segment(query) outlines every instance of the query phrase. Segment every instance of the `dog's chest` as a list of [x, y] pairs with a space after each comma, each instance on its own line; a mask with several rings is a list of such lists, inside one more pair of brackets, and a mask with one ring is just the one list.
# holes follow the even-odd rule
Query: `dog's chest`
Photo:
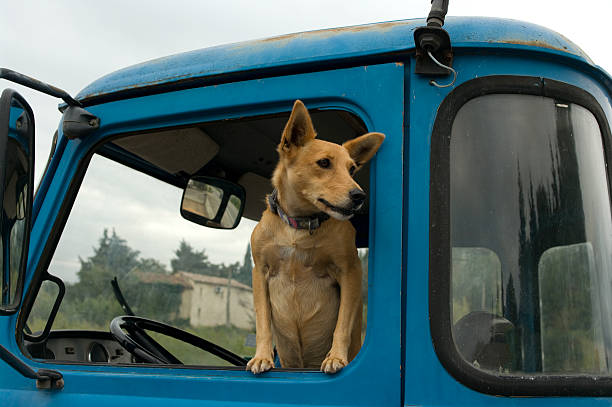
[[333, 260], [316, 240], [302, 237], [298, 234], [290, 234], [279, 238], [267, 246], [264, 252], [264, 258], [267, 276], [269, 281], [276, 279], [286, 280], [295, 284], [312, 284], [322, 279], [333, 279], [335, 267]]
[[269, 245], [263, 253], [271, 301], [278, 304], [290, 302], [294, 304], [300, 304], [310, 307], [329, 301], [331, 297], [339, 296], [336, 280], [336, 267], [332, 257], [326, 254], [322, 247], [318, 246], [315, 239], [295, 239], [287, 238], [277, 240]]

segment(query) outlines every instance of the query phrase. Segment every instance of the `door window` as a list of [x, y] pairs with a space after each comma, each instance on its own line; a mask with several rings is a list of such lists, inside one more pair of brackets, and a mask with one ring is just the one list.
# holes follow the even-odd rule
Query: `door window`
[[[253, 263], [250, 246], [251, 234], [265, 207], [265, 198], [272, 190], [270, 179], [277, 161], [276, 150], [288, 114], [272, 116], [204, 123], [194, 127], [156, 131], [121, 137], [102, 145], [92, 157], [62, 236], [49, 267], [49, 272], [63, 279], [66, 290], [48, 338], [37, 338], [49, 321], [49, 305], [56, 299], [56, 293], [44, 286], [39, 292], [26, 326], [32, 340], [28, 346], [32, 355], [49, 359], [87, 363], [144, 363], [121, 348], [107, 332], [112, 319], [127, 313], [120, 296], [135, 315], [162, 322], [184, 330], [226, 349], [248, 360], [255, 353], [255, 318], [251, 278]], [[238, 228], [226, 230], [205, 227], [184, 219], [180, 212], [183, 189], [190, 177], [196, 174], [222, 178], [239, 184], [246, 190], [246, 205]], [[311, 112], [315, 127], [321, 135], [330, 134], [329, 141], [341, 142], [365, 133], [366, 128], [358, 117], [339, 111], [315, 111]], [[233, 366], [231, 362], [179, 340], [149, 331], [148, 335], [185, 365], [214, 366]], [[368, 207], [355, 216], [360, 242], [367, 242]], [[355, 176], [365, 191], [369, 191], [369, 164]], [[367, 247], [360, 249], [365, 276], [364, 309], [367, 309]], [[188, 205], [195, 205], [200, 196], [185, 196]], [[216, 199], [217, 207], [206, 209], [216, 214], [220, 200]]]

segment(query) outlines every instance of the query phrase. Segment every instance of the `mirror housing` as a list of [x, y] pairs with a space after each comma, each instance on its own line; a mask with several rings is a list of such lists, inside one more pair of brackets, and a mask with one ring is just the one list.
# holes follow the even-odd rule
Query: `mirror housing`
[[[40, 284], [39, 293], [45, 293], [45, 295], [38, 295], [29, 310], [25, 319], [26, 323], [23, 335], [25, 339], [33, 343], [39, 343], [45, 341], [48, 337], [66, 290], [63, 281], [57, 277], [47, 273], [43, 278]], [[42, 329], [32, 333], [29, 329], [33, 326], [31, 317], [37, 317], [41, 320], [46, 322]]]
[[0, 97], [0, 238], [0, 263], [2, 267], [0, 274], [0, 314], [11, 314], [17, 311], [21, 302], [30, 236], [33, 192], [34, 154], [34, 116], [32, 110], [23, 97], [13, 90], [5, 89]]
[[181, 205], [181, 214], [185, 219], [204, 226], [221, 229], [234, 229], [239, 223], [243, 212], [245, 200], [245, 191], [243, 187], [235, 183], [220, 178], [205, 176], [193, 176], [189, 180], [183, 194]]

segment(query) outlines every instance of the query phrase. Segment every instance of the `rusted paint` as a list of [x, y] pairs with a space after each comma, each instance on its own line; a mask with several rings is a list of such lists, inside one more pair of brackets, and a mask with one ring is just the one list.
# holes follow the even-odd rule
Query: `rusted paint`
[[[311, 36], [316, 36], [322, 38], [330, 37], [337, 34], [363, 32], [369, 31], [384, 32], [400, 25], [405, 25], [411, 21], [409, 20], [405, 21], [401, 21], [372, 24], [335, 28], [309, 31], [289, 34], [263, 39], [255, 41], [256, 45], [258, 43], [264, 44], [267, 43], [283, 41], [289, 41], [293, 39]], [[250, 42], [251, 46], [254, 43]]]
[[517, 45], [531, 46], [543, 48], [551, 49], [562, 52], [569, 52], [568, 48], [564, 45], [562, 48], [554, 46], [551, 44], [543, 41], [537, 40], [531, 40], [525, 41], [527, 40], [511, 39], [501, 39], [496, 41], [491, 40], [490, 43], [499, 43]]
[[[78, 101], [140, 89], [153, 88], [157, 86], [184, 83], [194, 80], [199, 80], [260, 70], [286, 68], [303, 64], [315, 64], [319, 62], [377, 55], [389, 55], [395, 52], [404, 52], [414, 49], [413, 33], [417, 27], [424, 24], [424, 20], [418, 19], [328, 29], [283, 35], [271, 38], [225, 45], [168, 56], [123, 69], [101, 78], [84, 89], [77, 95]], [[492, 18], [448, 17], [445, 25], [452, 38], [454, 47], [486, 47], [487, 43], [494, 47], [541, 49], [572, 56], [589, 64], [593, 64], [580, 48], [556, 32], [528, 23]]]

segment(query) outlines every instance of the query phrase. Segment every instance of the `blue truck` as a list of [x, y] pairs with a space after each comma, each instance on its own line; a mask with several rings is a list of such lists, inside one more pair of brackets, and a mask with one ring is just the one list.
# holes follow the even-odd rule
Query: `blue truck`
[[[448, 18], [434, 9], [428, 18], [308, 32], [187, 52], [128, 67], [98, 79], [73, 98], [60, 89], [4, 68], [0, 76], [60, 98], [62, 116], [43, 176], [34, 189], [34, 115], [26, 100], [13, 90], [4, 90], [0, 102], [0, 183], [2, 257], [0, 319], [0, 401], [2, 405], [220, 405], [430, 406], [609, 405], [612, 397], [612, 221], [610, 212], [612, 79], [569, 40], [545, 28], [521, 22], [488, 18]], [[315, 370], [275, 368], [258, 376], [244, 369], [254, 350], [254, 330], [248, 238], [264, 207], [282, 128], [296, 98], [308, 106], [320, 138], [340, 143], [372, 130], [387, 136], [374, 160], [356, 176], [368, 195], [366, 208], [351, 220], [357, 231], [357, 245], [365, 269], [363, 345], [357, 357], [339, 373], [330, 376]], [[139, 237], [162, 255], [162, 242], [179, 243], [170, 264], [138, 246]], [[203, 251], [183, 236], [203, 238]], [[92, 256], [78, 248], [93, 247]]]

